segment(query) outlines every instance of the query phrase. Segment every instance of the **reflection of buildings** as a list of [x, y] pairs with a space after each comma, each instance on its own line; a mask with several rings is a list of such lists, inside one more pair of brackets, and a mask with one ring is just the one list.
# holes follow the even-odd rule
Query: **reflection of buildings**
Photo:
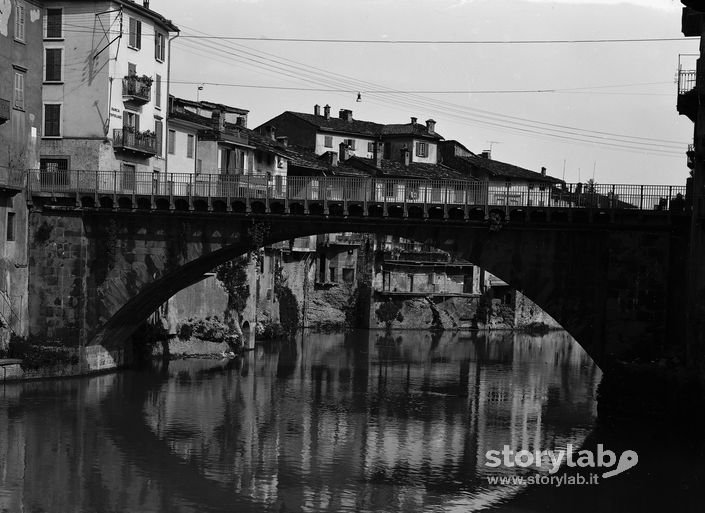
[[42, 385], [40, 392], [54, 400], [33, 402], [27, 395], [0, 396], [0, 465], [8, 472], [0, 473], [0, 506], [11, 510], [73, 510], [78, 503], [83, 510], [217, 510], [227, 504], [240, 512], [285, 507], [289, 510], [379, 510], [391, 503], [406, 511], [423, 511], [456, 499], [492, 502], [498, 495], [477, 479], [484, 475], [484, 453], [489, 449], [564, 446], [567, 442], [579, 443], [594, 415], [593, 388], [598, 377], [581, 349], [562, 334], [538, 339], [508, 335], [460, 340], [455, 335], [372, 333], [369, 339], [358, 340], [355, 335], [311, 335], [301, 344], [270, 353], [260, 348], [240, 362], [176, 361], [160, 373], [133, 373]]

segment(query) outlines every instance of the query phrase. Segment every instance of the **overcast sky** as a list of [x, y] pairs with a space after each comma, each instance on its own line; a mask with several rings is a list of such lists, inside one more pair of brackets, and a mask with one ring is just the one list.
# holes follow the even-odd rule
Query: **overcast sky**
[[[196, 100], [198, 83], [205, 83], [199, 98], [250, 109], [249, 125], [253, 128], [285, 110], [312, 112], [314, 104], [330, 104], [335, 115], [342, 108], [352, 109], [354, 118], [385, 123], [406, 123], [412, 115], [421, 121], [434, 117], [437, 131], [447, 139], [457, 139], [477, 153], [492, 146], [493, 158], [535, 170], [547, 166], [549, 174], [563, 179], [573, 182], [594, 177], [598, 183], [684, 183], [688, 173], [684, 151], [692, 140], [692, 123], [676, 113], [676, 76], [679, 54], [696, 53], [698, 41], [683, 39], [680, 30], [681, 3], [674, 0], [564, 0], [551, 2], [536, 0], [207, 0], [200, 2], [180, 0], [151, 0], [151, 7], [174, 21], [182, 30], [182, 36], [172, 44], [172, 94]], [[543, 44], [385, 44], [211, 40], [186, 37], [205, 33], [209, 35], [277, 38], [464, 41], [557, 40], [647, 38], [680, 38], [663, 42]], [[486, 92], [552, 90], [539, 93]], [[461, 91], [457, 93], [419, 93], [413, 91]], [[276, 88], [327, 89], [322, 92]], [[358, 90], [363, 101], [356, 102]]]

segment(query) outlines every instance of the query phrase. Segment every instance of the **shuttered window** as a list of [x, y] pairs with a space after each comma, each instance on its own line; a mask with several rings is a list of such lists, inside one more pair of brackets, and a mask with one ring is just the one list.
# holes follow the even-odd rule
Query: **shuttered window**
[[165, 61], [165, 35], [156, 31], [155, 36], [155, 59], [159, 61]]
[[62, 63], [63, 49], [59, 48], [47, 48], [45, 51], [45, 82], [62, 82]]
[[24, 110], [25, 106], [24, 98], [25, 86], [25, 73], [17, 71], [15, 71], [14, 80], [14, 99], [13, 104], [15, 109]]
[[157, 149], [157, 155], [162, 156], [163, 132], [163, 122], [160, 120], [155, 120], [155, 129]]
[[169, 130], [168, 133], [167, 150], [169, 154], [175, 154], [175, 144], [176, 134], [175, 130]]
[[25, 41], [25, 7], [24, 2], [20, 1], [16, 1], [15, 24], [15, 34], [14, 36], [16, 40], [23, 42]]
[[161, 75], [156, 74], [154, 83], [155, 87], [155, 106], [157, 109], [161, 109], [161, 105], [162, 95], [161, 91], [162, 83]]
[[130, 17], [129, 22], [129, 41], [128, 45], [132, 48], [137, 50], [141, 49], [141, 27], [142, 23], [138, 20]]
[[193, 158], [194, 156], [194, 149], [195, 139], [194, 135], [188, 133], [187, 138], [187, 158]]

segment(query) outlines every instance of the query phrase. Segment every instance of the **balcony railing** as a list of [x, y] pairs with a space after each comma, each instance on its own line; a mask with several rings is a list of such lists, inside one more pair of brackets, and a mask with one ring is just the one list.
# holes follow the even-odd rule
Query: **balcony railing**
[[127, 76], [123, 78], [122, 85], [123, 88], [122, 93], [124, 100], [131, 101], [138, 103], [148, 103], [151, 99], [151, 79], [147, 77], [131, 76]]
[[678, 73], [678, 94], [684, 94], [690, 92], [696, 88], [697, 80], [697, 70], [686, 70], [680, 69]]
[[9, 100], [0, 99], [0, 124], [7, 122], [10, 118], [10, 104]]
[[152, 156], [157, 154], [157, 140], [156, 135], [150, 132], [139, 132], [131, 128], [113, 129], [113, 147], [117, 150], [129, 151], [141, 154], [145, 156]]

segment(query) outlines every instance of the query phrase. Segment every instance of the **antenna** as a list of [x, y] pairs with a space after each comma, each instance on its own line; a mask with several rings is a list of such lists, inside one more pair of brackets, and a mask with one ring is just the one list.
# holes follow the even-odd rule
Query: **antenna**
[[595, 178], [596, 162], [597, 161], [594, 161], [593, 169], [592, 180], [594, 184]]
[[489, 155], [491, 159], [492, 148], [494, 144], [500, 144], [503, 142], [499, 141], [486, 141], [489, 145]]

